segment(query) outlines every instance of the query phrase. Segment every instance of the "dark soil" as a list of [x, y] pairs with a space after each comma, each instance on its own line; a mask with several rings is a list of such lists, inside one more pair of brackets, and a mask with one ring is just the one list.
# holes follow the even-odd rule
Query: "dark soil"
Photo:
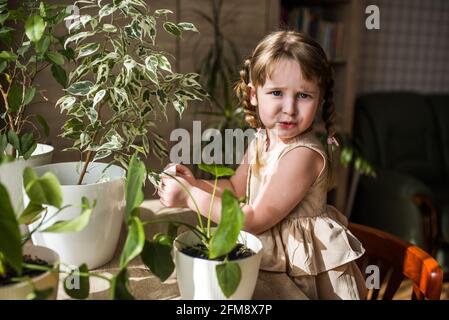
[[[17, 282], [11, 279], [19, 276], [17, 274], [10, 266], [6, 265], [6, 275], [0, 275], [0, 287], [12, 284]], [[49, 263], [36, 257], [31, 257], [31, 255], [23, 255], [23, 262], [27, 264], [33, 264], [35, 265], [51, 267]], [[31, 277], [35, 277], [45, 272], [46, 271], [27, 269], [29, 268], [23, 268], [22, 273], [20, 277], [28, 276]]]
[[[195, 258], [199, 258], [207, 260], [220, 261], [224, 261], [225, 256], [221, 256], [214, 259], [209, 259], [208, 254], [207, 247], [203, 244], [196, 244], [198, 245], [182, 248], [180, 251], [185, 254]], [[240, 243], [228, 254], [228, 259], [231, 261], [240, 259], [248, 257], [255, 255], [255, 252], [251, 249]]]

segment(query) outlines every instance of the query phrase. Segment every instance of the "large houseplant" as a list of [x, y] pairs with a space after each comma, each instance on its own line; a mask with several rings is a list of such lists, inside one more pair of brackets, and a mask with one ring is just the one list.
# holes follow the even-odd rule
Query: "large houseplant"
[[10, 8], [6, 0], [0, 0], [0, 38], [1, 46], [6, 49], [0, 51], [0, 87], [2, 111], [1, 116], [3, 120], [0, 127], [0, 155], [6, 154], [12, 159], [18, 159], [15, 164], [10, 166], [8, 171], [0, 170], [1, 181], [5, 184], [11, 195], [14, 205], [17, 205], [17, 200], [21, 192], [21, 179], [23, 167], [41, 165], [51, 162], [53, 147], [48, 145], [36, 143], [44, 136], [49, 136], [49, 127], [44, 117], [34, 113], [30, 107], [34, 104], [49, 101], [45, 96], [45, 89], [36, 84], [36, 78], [46, 69], [50, 67], [53, 75], [60, 84], [65, 85], [65, 73], [61, 66], [66, 60], [65, 56], [70, 57], [70, 51], [62, 49], [63, 36], [57, 37], [54, 30], [63, 20], [65, 13], [65, 6], [48, 4], [43, 1], [22, 1], [17, 8]]
[[[81, 161], [48, 165], [37, 170], [54, 172], [63, 183], [64, 198], [96, 197], [97, 203], [94, 214], [96, 218], [80, 233], [68, 235], [53, 235], [35, 234], [32, 240], [36, 243], [45, 243], [58, 252], [63, 260], [76, 265], [84, 261], [91, 269], [108, 262], [113, 256], [117, 242], [124, 212], [124, 177], [130, 156], [135, 152], [146, 156], [151, 152], [161, 157], [165, 155], [164, 139], [155, 130], [161, 117], [166, 117], [166, 109], [172, 105], [181, 115], [190, 99], [200, 99], [206, 94], [196, 80], [197, 75], [192, 73], [184, 74], [173, 72], [167, 55], [156, 45], [157, 21], [162, 20], [165, 31], [178, 37], [186, 30], [197, 31], [191, 23], [176, 24], [167, 20], [171, 11], [162, 9], [152, 12], [142, 0], [116, 1], [83, 1], [74, 2], [80, 5], [80, 14], [67, 17], [67, 21], [73, 21], [68, 27], [70, 34], [64, 43], [65, 49], [71, 46], [76, 56], [76, 67], [69, 73], [66, 94], [57, 101], [57, 105], [69, 118], [64, 124], [61, 136], [73, 141], [73, 146], [67, 149], [79, 152]], [[77, 213], [66, 210], [63, 215], [70, 218]], [[108, 163], [97, 162], [108, 158]]]
[[[176, 177], [174, 172], [165, 171], [161, 174], [151, 172], [149, 176], [150, 180], [156, 187], [160, 186], [161, 175], [166, 175], [177, 181], [192, 200], [195, 206], [198, 219], [198, 225], [191, 225], [175, 221], [156, 220], [143, 223], [169, 223], [167, 234], [156, 234], [150, 243], [148, 255], [150, 260], [148, 265], [152, 272], [162, 280], [166, 279], [172, 271], [171, 267], [176, 265], [177, 279], [182, 299], [251, 299], [256, 284], [262, 253], [262, 243], [257, 237], [242, 230], [244, 223], [244, 214], [239, 206], [242, 199], [238, 199], [231, 191], [225, 189], [221, 196], [221, 218], [216, 228], [211, 228], [211, 215], [219, 178], [234, 175], [233, 169], [220, 165], [206, 165], [202, 164], [198, 167], [215, 177], [211, 201], [208, 213], [201, 213], [195, 199], [181, 181]], [[187, 231], [177, 236], [177, 226], [187, 226]], [[203, 224], [201, 216], [207, 217], [207, 225]], [[173, 248], [175, 264], [170, 254], [171, 248]], [[166, 254], [157, 254], [165, 249]]]

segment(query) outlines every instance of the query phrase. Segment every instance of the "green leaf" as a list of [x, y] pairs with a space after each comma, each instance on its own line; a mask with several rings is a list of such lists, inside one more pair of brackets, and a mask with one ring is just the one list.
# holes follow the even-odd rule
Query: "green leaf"
[[44, 118], [40, 115], [36, 115], [36, 118], [38, 122], [42, 128], [44, 132], [45, 137], [48, 137], [50, 132], [50, 129], [47, 122], [46, 122], [45, 118]]
[[178, 23], [178, 27], [183, 30], [188, 31], [198, 32], [198, 31], [194, 24], [186, 22], [180, 22], [182, 23]]
[[8, 140], [8, 141], [15, 149], [20, 151], [20, 142], [19, 138], [16, 133], [10, 130], [9, 130], [7, 134]]
[[126, 267], [129, 262], [140, 254], [144, 246], [145, 239], [145, 235], [144, 230], [142, 223], [139, 218], [134, 216], [129, 219], [128, 226], [128, 235], [120, 259], [120, 268]]
[[36, 88], [35, 87], [31, 87], [26, 89], [25, 96], [23, 104], [26, 105], [27, 105], [32, 101], [34, 97], [36, 92]]
[[155, 12], [155, 15], [159, 16], [157, 15], [173, 14], [173, 11], [166, 9], [157, 9], [159, 10], [155, 10], [154, 14]]
[[165, 281], [173, 272], [175, 267], [171, 254], [172, 246], [160, 241], [157, 239], [153, 241], [145, 241], [145, 245], [142, 252], [141, 256], [144, 263], [151, 271], [155, 275], [159, 278], [161, 282]]
[[110, 289], [111, 294], [110, 298], [114, 300], [134, 300], [134, 298], [130, 293], [128, 287], [128, 278], [127, 269], [123, 267], [117, 275], [113, 277], [111, 284], [111, 291]]
[[125, 196], [126, 202], [125, 211], [126, 221], [130, 220], [132, 211], [140, 206], [144, 199], [144, 195], [142, 190], [142, 186], [145, 179], [146, 170], [143, 162], [134, 154], [131, 158], [128, 169], [125, 185]]
[[64, 233], [69, 232], [78, 232], [82, 230], [86, 227], [89, 222], [93, 209], [95, 205], [95, 200], [92, 208], [90, 207], [89, 202], [87, 198], [83, 196], [82, 199], [82, 210], [80, 216], [77, 217], [71, 220], [61, 221], [56, 222], [52, 225], [40, 232]]
[[58, 52], [47, 52], [46, 54], [47, 58], [53, 62], [58, 65], [63, 65], [65, 61], [64, 60], [64, 56]]
[[175, 24], [171, 22], [164, 22], [163, 27], [167, 32], [177, 37], [181, 35], [181, 29]]
[[77, 34], [71, 36], [67, 38], [64, 44], [64, 49], [66, 49], [68, 44], [71, 42], [73, 42], [77, 43], [78, 41], [94, 35], [97, 33], [93, 31], [87, 32], [86, 30], [85, 32], [81, 32]]
[[36, 140], [34, 138], [32, 133], [28, 132], [29, 133], [26, 133], [20, 137], [20, 153], [26, 161], [32, 154], [36, 148], [37, 146]]
[[88, 56], [96, 52], [100, 47], [100, 43], [88, 43], [90, 44], [83, 45], [83, 46], [79, 48], [79, 53], [77, 59]]
[[98, 103], [99, 102], [102, 100], [106, 93], [106, 90], [102, 89], [103, 90], [98, 91], [95, 95], [93, 102], [93, 104], [92, 108], [96, 108], [95, 107]]
[[83, 81], [74, 83], [68, 88], [66, 89], [70, 94], [77, 95], [87, 95], [87, 94], [91, 89], [94, 85], [91, 81]]
[[[64, 290], [66, 294], [75, 299], [85, 299], [89, 296], [90, 288], [89, 277], [83, 274], [88, 274], [89, 270], [86, 264], [82, 264], [77, 270], [72, 270], [70, 274], [65, 278], [63, 283], [64, 285]], [[82, 273], [83, 275], [79, 274]]]
[[50, 172], [46, 172], [42, 177], [38, 177], [32, 168], [26, 167], [23, 173], [23, 180], [26, 193], [31, 201], [37, 204], [47, 204], [59, 208], [62, 206], [62, 193], [59, 182], [57, 178], [54, 174]]
[[1, 61], [0, 64], [0, 73], [4, 71], [8, 64], [7, 61]]
[[10, 199], [7, 189], [0, 182], [0, 252], [12, 268], [19, 274], [22, 272], [22, 254], [21, 237], [18, 223]]
[[[36, 44], [35, 42], [36, 52], [42, 55], [47, 51], [49, 47], [51, 42], [51, 38], [48, 36], [43, 36]], [[21, 52], [23, 53], [23, 50], [27, 50], [28, 49], [24, 48], [23, 49]], [[22, 53], [21, 55], [23, 55]]]
[[30, 202], [23, 212], [21, 214], [18, 219], [19, 224], [25, 224], [27, 225], [35, 221], [40, 217], [40, 213], [45, 210], [45, 208], [41, 206], [43, 205], [32, 203], [34, 202]]
[[232, 168], [227, 167], [223, 165], [211, 164], [210, 165], [201, 163], [202, 164], [198, 164], [198, 168], [213, 175], [218, 178], [223, 177], [229, 176], [233, 176], [235, 172]]
[[54, 78], [63, 88], [65, 88], [67, 84], [67, 76], [65, 70], [60, 66], [56, 64], [53, 64], [51, 68], [51, 71]]
[[14, 54], [14, 53], [7, 51], [1, 51], [0, 54], [0, 59], [12, 61], [17, 59], [17, 55]]
[[12, 84], [11, 88], [9, 89], [8, 98], [9, 108], [9, 112], [14, 112], [18, 111], [22, 103], [22, 87], [16, 84]]
[[241, 277], [241, 271], [240, 267], [237, 263], [233, 262], [226, 262], [216, 266], [216, 271], [218, 282], [223, 293], [228, 298], [236, 291], [240, 283]]
[[186, 107], [186, 102], [184, 98], [180, 97], [175, 94], [175, 96], [173, 100], [172, 99], [172, 103], [175, 109], [179, 114], [181, 117]]
[[159, 55], [157, 56], [158, 62], [158, 64], [160, 68], [167, 71], [172, 72], [171, 67], [171, 65], [167, 58], [163, 55]]
[[109, 33], [113, 33], [117, 31], [117, 27], [113, 26], [115, 25], [107, 24], [103, 24], [102, 28], [103, 30], [104, 31]]
[[110, 15], [117, 10], [117, 6], [116, 8], [113, 4], [106, 4], [101, 8], [99, 12], [99, 16], [100, 20], [104, 17]]
[[70, 110], [70, 109], [75, 103], [77, 101], [75, 97], [68, 95], [66, 95], [62, 97], [56, 102], [56, 106], [60, 105], [61, 112], [65, 111], [66, 110]]
[[25, 25], [25, 32], [27, 36], [31, 41], [36, 43], [40, 40], [43, 35], [45, 30], [46, 24], [43, 19], [43, 18], [37, 15], [33, 15], [27, 18]]
[[211, 239], [209, 250], [209, 258], [214, 259], [218, 257], [229, 253], [236, 245], [239, 235], [244, 223], [244, 215], [240, 207], [238, 199], [234, 196], [232, 192], [227, 189], [225, 189], [222, 195], [222, 209], [220, 222]]

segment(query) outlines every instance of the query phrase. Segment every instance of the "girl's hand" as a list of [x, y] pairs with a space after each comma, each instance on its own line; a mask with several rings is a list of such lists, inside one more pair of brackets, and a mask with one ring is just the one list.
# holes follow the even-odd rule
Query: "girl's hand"
[[[179, 183], [180, 181], [188, 191], [192, 187], [196, 185], [196, 180], [189, 168], [183, 165], [179, 164], [174, 164], [172, 163], [167, 165], [164, 169], [171, 175], [176, 177], [179, 182], [174, 179], [166, 174], [162, 172], [162, 180], [161, 187], [158, 191], [158, 195], [160, 196], [160, 200], [161, 204], [167, 207], [187, 207], [188, 194], [184, 189]], [[172, 174], [175, 172], [166, 169], [175, 165], [176, 170], [176, 174]]]

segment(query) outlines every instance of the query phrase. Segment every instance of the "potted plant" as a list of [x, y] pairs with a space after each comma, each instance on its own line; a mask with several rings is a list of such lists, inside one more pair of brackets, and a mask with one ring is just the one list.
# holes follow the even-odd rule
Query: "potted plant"
[[[57, 295], [60, 267], [59, 255], [54, 251], [48, 248], [29, 244], [30, 234], [38, 231], [51, 233], [68, 232], [76, 232], [82, 230], [89, 221], [92, 209], [87, 199], [82, 198], [81, 213], [76, 218], [70, 221], [60, 221], [52, 222], [66, 207], [62, 206], [62, 195], [58, 180], [53, 174], [49, 173], [39, 176], [28, 166], [23, 173], [24, 188], [31, 201], [24, 210], [16, 214], [7, 190], [0, 182], [0, 299], [55, 299]], [[43, 216], [42, 222], [27, 234], [21, 237], [19, 225], [28, 224]], [[56, 214], [52, 217], [48, 216], [48, 206], [57, 208]]]
[[[85, 197], [98, 199], [92, 222], [80, 233], [68, 235], [51, 235], [36, 233], [33, 237], [34, 244], [44, 243], [58, 252], [63, 260], [76, 265], [83, 261], [91, 268], [95, 268], [109, 261], [113, 256], [118, 240], [125, 207], [124, 178], [129, 159], [135, 151], [146, 157], [152, 152], [159, 157], [166, 155], [164, 140], [157, 132], [157, 124], [166, 114], [167, 106], [172, 105], [181, 115], [190, 100], [201, 99], [206, 94], [196, 80], [197, 75], [192, 73], [184, 74], [173, 72], [167, 55], [156, 44], [157, 21], [163, 20], [163, 27], [166, 32], [178, 37], [186, 30], [197, 31], [191, 23], [174, 23], [167, 20], [171, 11], [163, 9], [150, 12], [147, 4], [140, 0], [126, 1], [84, 1], [74, 2], [81, 5], [79, 15], [72, 15], [65, 19], [74, 21], [69, 27], [69, 35], [64, 44], [65, 48], [73, 46], [76, 66], [69, 74], [66, 94], [55, 103], [69, 117], [63, 127], [62, 137], [72, 140], [74, 145], [67, 150], [79, 152], [81, 161], [53, 164], [37, 168], [38, 172], [51, 171], [61, 180], [64, 199]], [[67, 210], [63, 213], [68, 219], [77, 213]], [[97, 162], [108, 158], [108, 163]]]
[[[200, 164], [199, 168], [214, 176], [215, 180], [210, 207], [207, 217], [207, 226], [203, 225], [201, 214], [195, 200], [179, 179], [167, 171], [162, 172], [177, 181], [191, 198], [197, 209], [198, 225], [195, 226], [175, 221], [164, 221], [158, 220], [146, 222], [151, 224], [164, 222], [169, 223], [168, 234], [156, 234], [148, 246], [149, 269], [163, 281], [170, 275], [168, 266], [176, 266], [177, 280], [182, 299], [251, 299], [255, 288], [262, 254], [262, 243], [257, 237], [242, 230], [244, 223], [244, 214], [240, 207], [240, 201], [230, 190], [224, 190], [221, 197], [222, 201], [221, 219], [216, 228], [211, 228], [211, 212], [219, 177], [231, 176], [235, 173], [233, 169], [218, 165], [208, 165]], [[162, 255], [158, 254], [162, 246], [174, 248], [174, 265], [170, 254]], [[160, 182], [160, 174], [150, 173], [150, 181], [157, 187]], [[176, 231], [178, 226], [186, 226], [189, 230], [177, 236]]]
[[65, 73], [61, 66], [66, 61], [64, 56], [70, 56], [70, 52], [62, 49], [63, 37], [56, 37], [54, 29], [63, 21], [65, 13], [65, 6], [57, 5], [49, 5], [44, 2], [30, 1], [23, 1], [17, 9], [8, 8], [8, 1], [0, 0], [0, 39], [2, 46], [9, 49], [0, 51], [0, 87], [2, 110], [2, 121], [0, 129], [0, 154], [9, 156], [9, 160], [15, 160], [0, 170], [0, 179], [6, 185], [15, 207], [21, 193], [22, 179], [22, 170], [27, 166], [34, 166], [46, 164], [51, 162], [54, 147], [36, 142], [49, 135], [49, 127], [42, 115], [30, 113], [31, 105], [48, 101], [44, 94], [45, 90], [37, 85], [35, 79], [41, 72], [50, 67], [53, 75], [58, 82], [65, 86]]

